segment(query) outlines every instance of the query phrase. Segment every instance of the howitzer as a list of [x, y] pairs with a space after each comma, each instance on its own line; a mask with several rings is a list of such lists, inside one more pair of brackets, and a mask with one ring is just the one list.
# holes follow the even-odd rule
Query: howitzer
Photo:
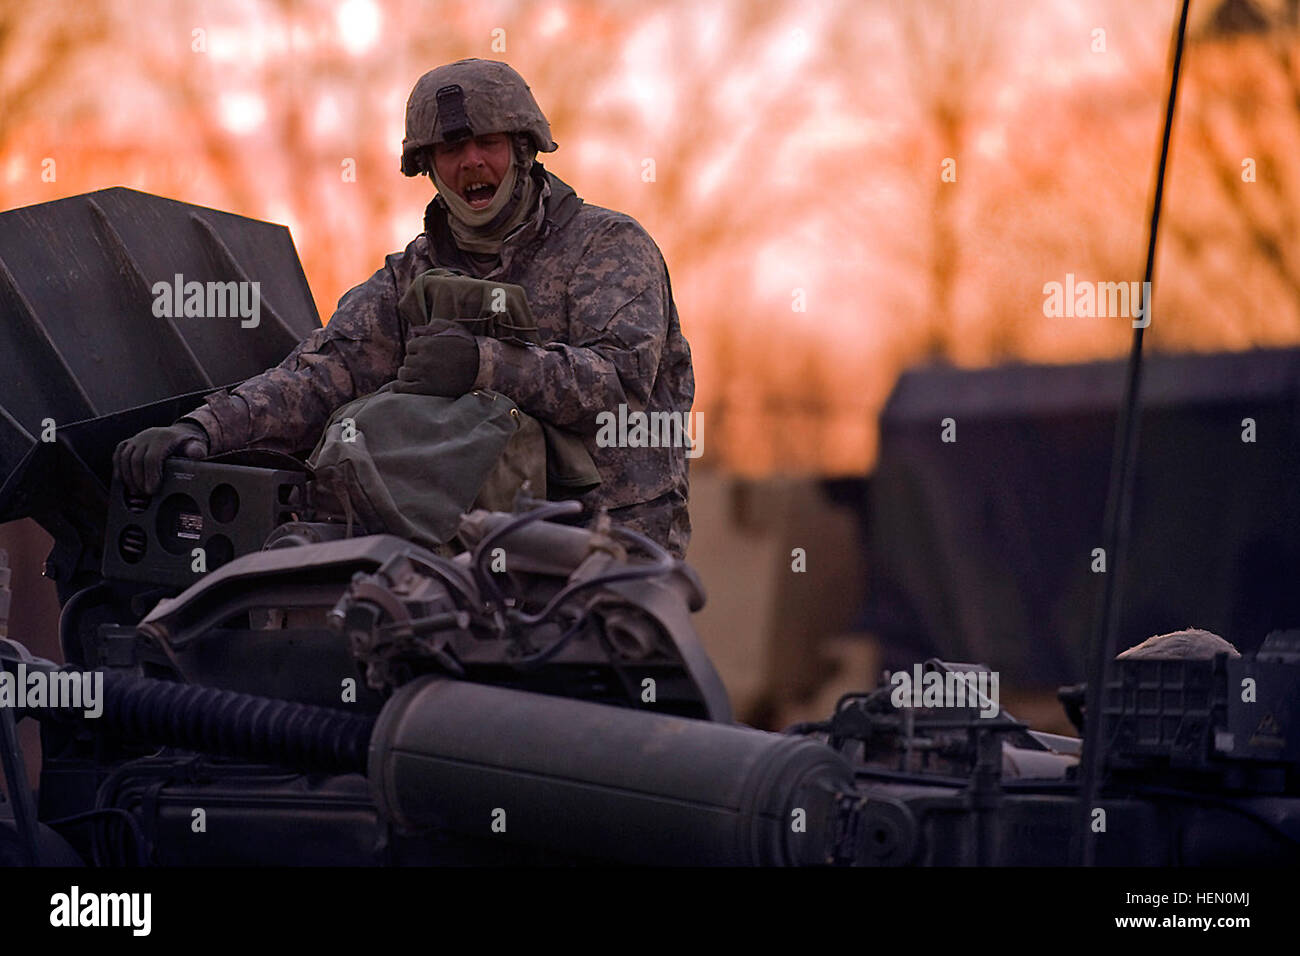
[[[895, 705], [892, 686], [843, 698], [830, 719], [776, 735], [733, 724], [711, 706], [688, 660], [691, 642], [674, 640], [632, 661], [591, 628], [519, 654], [460, 612], [429, 610], [449, 595], [458, 564], [385, 535], [260, 553], [231, 563], [224, 581], [213, 574], [132, 629], [105, 627], [102, 715], [52, 705], [25, 713], [43, 719], [46, 751], [38, 826], [21, 841], [22, 813], [0, 830], [11, 862], [25, 842], [41, 863], [90, 861], [102, 864], [584, 862], [761, 865], [1052, 864], [1069, 859], [1079, 739], [1033, 732], [1004, 712], [982, 718], [983, 699], [963, 707]], [[1109, 864], [1287, 862], [1300, 858], [1299, 759], [1286, 739], [1263, 739], [1226, 692], [1246, 673], [1275, 685], [1272, 727], [1295, 725], [1300, 664], [1296, 636], [1279, 634], [1254, 659], [1122, 662], [1104, 714], [1113, 746], [1112, 782], [1097, 805], [1113, 821], [1100, 858]], [[347, 640], [356, 673], [380, 691], [331, 706], [216, 687], [241, 682], [232, 664], [273, 661], [272, 647], [306, 661]], [[305, 628], [255, 635], [239, 628], [191, 626], [285, 594], [272, 566], [299, 572], [373, 565], [376, 572], [354, 571], [317, 634]], [[273, 581], [258, 597], [226, 588], [251, 563]], [[320, 663], [295, 698], [328, 697]], [[571, 547], [582, 530], [534, 524], [538, 542], [557, 530]], [[640, 692], [646, 686], [674, 688], [662, 712]], [[932, 660], [926, 675], [973, 674], [979, 670]], [[518, 527], [518, 517], [476, 514], [466, 520]], [[1154, 718], [1140, 700], [1144, 692], [1167, 702]], [[625, 595], [624, 612], [650, 605]], [[26, 668], [58, 669], [27, 655]], [[3, 656], [9, 666], [21, 657], [11, 644]]]
[[[573, 506], [552, 503], [511, 515], [473, 512], [462, 523], [468, 550], [451, 559], [387, 535], [320, 541], [338, 529], [304, 523], [279, 530], [270, 549], [235, 558], [132, 624], [105, 623], [83, 603], [70, 608], [68, 655], [104, 678], [99, 717], [54, 701], [21, 713], [42, 719], [45, 755], [39, 811], [20, 811], [0, 828], [7, 859], [111, 864], [278, 863], [389, 864], [551, 862], [759, 865], [1050, 864], [1069, 859], [1080, 740], [1036, 733], [977, 693], [958, 707], [898, 694], [894, 683], [843, 699], [828, 720], [774, 734], [732, 724], [721, 685], [690, 630], [689, 613], [703, 598], [690, 569], [659, 552], [646, 559], [617, 553], [618, 529], [586, 530], [552, 522]], [[1297, 859], [1300, 760], [1288, 738], [1263, 739], [1226, 691], [1247, 674], [1269, 685], [1274, 727], [1294, 726], [1300, 704], [1300, 661], [1294, 635], [1278, 634], [1256, 656], [1233, 661], [1124, 661], [1103, 713], [1113, 740], [1113, 784], [1098, 803], [1114, 822], [1101, 859], [1113, 864], [1279, 862]], [[11, 670], [58, 672], [9, 641], [0, 656]], [[974, 688], [981, 668], [930, 661], [925, 677], [967, 677]], [[484, 556], [497, 544], [506, 547], [507, 578], [481, 578]], [[1141, 694], [1168, 701], [1176, 688], [1180, 703], [1152, 717]], [[231, 467], [172, 462], [163, 491], [179, 469]]]
[[[793, 806], [825, 821], [835, 793], [852, 785], [847, 765], [823, 745], [732, 725], [717, 676], [683, 624], [700, 593], [689, 572], [662, 552], [655, 562], [614, 561], [614, 536], [534, 521], [538, 515], [570, 508], [551, 505], [515, 516], [472, 513], [464, 525], [483, 534], [478, 547], [456, 562], [384, 535], [276, 548], [234, 560], [131, 626], [103, 625], [81, 647], [106, 678], [102, 716], [92, 720], [71, 708], [43, 707], [46, 755], [41, 818], [86, 820], [113, 807], [138, 813], [142, 787], [152, 790], [156, 816], [140, 822], [134, 847], [97, 825], [75, 845], [90, 859], [227, 862], [302, 862], [301, 847], [271, 838], [289, 823], [314, 822], [314, 860], [353, 863], [474, 859], [481, 841], [495, 860], [517, 845], [568, 857], [647, 862], [804, 863], [814, 842], [784, 824]], [[583, 557], [537, 611], [548, 618], [516, 628], [533, 601], [498, 602], [479, 591], [472, 568], [483, 544], [511, 544], [508, 560], [515, 576], [554, 577], [541, 570]], [[240, 833], [185, 848], [165, 845], [197, 806], [214, 826], [233, 791], [243, 794]], [[297, 617], [293, 628], [240, 626], [274, 609]], [[561, 612], [577, 593], [585, 595], [573, 620], [551, 625], [547, 606]], [[253, 694], [278, 678], [288, 699]], [[85, 775], [86, 761], [100, 763], [101, 772]], [[652, 839], [656, 830], [686, 839]]]

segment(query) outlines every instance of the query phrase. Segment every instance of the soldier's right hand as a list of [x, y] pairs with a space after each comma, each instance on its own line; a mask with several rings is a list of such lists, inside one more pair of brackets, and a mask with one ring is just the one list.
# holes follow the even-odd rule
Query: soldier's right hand
[[152, 495], [160, 485], [163, 463], [166, 458], [178, 453], [190, 458], [203, 458], [208, 454], [209, 440], [205, 430], [191, 422], [181, 421], [171, 426], [146, 429], [116, 446], [113, 459], [114, 472], [120, 476], [127, 490], [136, 495]]

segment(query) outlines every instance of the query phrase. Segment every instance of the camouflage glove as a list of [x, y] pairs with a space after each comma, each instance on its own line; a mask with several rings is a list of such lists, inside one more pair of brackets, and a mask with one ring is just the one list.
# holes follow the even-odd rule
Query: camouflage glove
[[114, 472], [120, 475], [127, 490], [135, 494], [153, 494], [160, 486], [163, 461], [177, 452], [189, 458], [204, 458], [209, 452], [209, 438], [205, 431], [195, 423], [183, 420], [171, 426], [150, 428], [119, 444], [114, 453], [113, 464]]
[[412, 328], [407, 344], [405, 360], [399, 371], [392, 391], [414, 393], [456, 398], [471, 390], [478, 373], [479, 357], [477, 339], [458, 324], [447, 322], [440, 322]]

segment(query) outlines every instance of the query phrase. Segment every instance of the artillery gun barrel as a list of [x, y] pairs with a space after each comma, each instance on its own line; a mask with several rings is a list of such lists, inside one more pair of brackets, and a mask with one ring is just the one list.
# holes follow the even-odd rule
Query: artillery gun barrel
[[[580, 858], [668, 865], [809, 865], [829, 862], [839, 834], [840, 797], [853, 791], [853, 774], [844, 759], [822, 743], [748, 728], [436, 677], [418, 678], [399, 689], [376, 717], [202, 686], [106, 673], [103, 717], [90, 722], [140, 740], [309, 771], [367, 773], [375, 804], [386, 819], [407, 831], [440, 830], [552, 849]], [[31, 716], [55, 716], [55, 711], [32, 711]]]
[[388, 819], [411, 830], [432, 826], [523, 841], [595, 858], [670, 865], [789, 865], [825, 863], [832, 843], [837, 795], [853, 790], [853, 776], [845, 760], [822, 743], [747, 728], [431, 677], [409, 682], [388, 702], [375, 725], [370, 744], [369, 776], [376, 803]]

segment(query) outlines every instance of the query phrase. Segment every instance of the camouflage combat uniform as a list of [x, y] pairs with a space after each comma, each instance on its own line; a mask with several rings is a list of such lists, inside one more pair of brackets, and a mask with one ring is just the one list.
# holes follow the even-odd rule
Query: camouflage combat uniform
[[208, 396], [204, 406], [187, 416], [210, 435], [210, 455], [242, 447], [260, 447], [296, 454], [314, 447], [333, 409], [394, 379], [404, 359], [407, 330], [396, 303], [418, 274], [441, 266], [523, 286], [539, 329], [542, 346], [522, 346], [479, 336], [479, 370], [473, 387], [500, 391], [530, 415], [581, 434], [602, 478], [601, 484], [578, 499], [587, 511], [606, 507], [614, 519], [648, 535], [681, 557], [689, 539], [687, 459], [683, 447], [600, 447], [597, 443], [598, 413], [628, 411], [687, 413], [693, 401], [694, 383], [688, 343], [682, 335], [663, 257], [648, 233], [630, 216], [584, 203], [569, 186], [535, 162], [530, 173], [542, 184], [538, 213], [505, 240], [498, 265], [484, 274], [454, 243], [443, 204], [436, 197], [425, 213], [425, 230], [401, 252], [387, 256], [385, 267], [343, 296], [327, 327], [313, 332], [280, 364], [232, 390]]

